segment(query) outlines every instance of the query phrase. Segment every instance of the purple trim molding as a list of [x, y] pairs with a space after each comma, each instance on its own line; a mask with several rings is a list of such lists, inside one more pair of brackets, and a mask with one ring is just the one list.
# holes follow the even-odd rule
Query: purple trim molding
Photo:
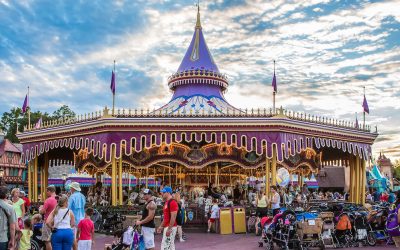
[[325, 147], [341, 149], [344, 152], [348, 152], [367, 160], [371, 155], [371, 145], [363, 143], [344, 141], [314, 136], [310, 136], [281, 132], [245, 132], [222, 132], [218, 131], [214, 132], [186, 132], [172, 131], [142, 132], [108, 132], [76, 137], [72, 136], [68, 138], [27, 143], [23, 143], [23, 161], [28, 161], [44, 153], [56, 148], [84, 149], [107, 162], [111, 162], [111, 150], [112, 146], [116, 146], [116, 158], [119, 159], [121, 155], [121, 146], [125, 145], [123, 153], [128, 156], [132, 154], [132, 150], [139, 152], [144, 148], [150, 148], [154, 145], [171, 144], [172, 141], [180, 142], [184, 140], [191, 142], [204, 140], [209, 143], [214, 140], [218, 144], [222, 144], [233, 145], [237, 147], [243, 147], [247, 152], [256, 151], [257, 155], [266, 154], [268, 158], [272, 158], [272, 147], [277, 147], [277, 157], [280, 162], [308, 147], [313, 148], [320, 148]]

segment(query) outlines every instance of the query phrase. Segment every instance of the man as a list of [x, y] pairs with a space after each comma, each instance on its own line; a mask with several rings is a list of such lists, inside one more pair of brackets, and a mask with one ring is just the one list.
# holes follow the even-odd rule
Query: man
[[234, 204], [237, 205], [241, 202], [240, 201], [241, 192], [239, 188], [239, 184], [236, 184], [236, 185], [233, 191], [234, 200]]
[[[51, 212], [54, 210], [57, 205], [56, 194], [56, 187], [51, 185], [46, 188], [46, 194], [47, 198], [44, 203], [44, 205], [39, 208], [39, 213], [43, 215], [44, 221], [46, 221]], [[51, 228], [49, 228], [44, 222], [42, 230], [42, 240], [45, 244], [46, 250], [52, 250], [51, 239]]]
[[160, 226], [157, 230], [157, 233], [161, 233], [163, 230], [163, 236], [161, 246], [161, 250], [175, 250], [175, 246], [174, 242], [177, 230], [177, 224], [176, 219], [179, 207], [176, 201], [172, 199], [172, 188], [166, 185], [161, 191], [165, 204], [163, 208], [163, 213], [164, 217], [163, 221]]
[[14, 208], [8, 204], [7, 197], [8, 191], [6, 186], [0, 186], [0, 250], [4, 250], [8, 249], [10, 250], [14, 250], [16, 246], [15, 238], [16, 232], [17, 217]]
[[[75, 219], [75, 225], [78, 225], [81, 220], [84, 219], [85, 215], [85, 205], [86, 201], [85, 196], [79, 191], [81, 191], [80, 184], [77, 182], [72, 182], [69, 186], [72, 194], [71, 195], [68, 200], [68, 208], [73, 212]], [[73, 249], [77, 250], [77, 242], [78, 241], [74, 240]], [[76, 239], [77, 228], [75, 227], [74, 227], [74, 235]]]
[[136, 221], [136, 225], [141, 225], [142, 227], [142, 234], [144, 239], [145, 247], [148, 250], [154, 250], [155, 248], [154, 237], [155, 229], [154, 216], [155, 218], [156, 205], [153, 199], [153, 194], [151, 190], [146, 188], [143, 192], [146, 203], [142, 213], [142, 217], [140, 221]]

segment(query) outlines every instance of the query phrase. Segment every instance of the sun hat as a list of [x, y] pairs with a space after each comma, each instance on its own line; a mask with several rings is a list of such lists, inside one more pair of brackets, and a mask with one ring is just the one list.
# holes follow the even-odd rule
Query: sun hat
[[77, 182], [73, 182], [69, 184], [69, 187], [74, 189], [75, 190], [79, 192], [81, 191], [80, 184]]

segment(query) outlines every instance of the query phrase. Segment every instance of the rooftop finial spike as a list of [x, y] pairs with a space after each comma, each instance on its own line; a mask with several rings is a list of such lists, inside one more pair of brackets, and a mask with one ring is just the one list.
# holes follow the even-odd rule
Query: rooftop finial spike
[[200, 13], [199, 0], [198, 0], [197, 7], [198, 7], [197, 18], [196, 24], [196, 28], [201, 28], [200, 15]]

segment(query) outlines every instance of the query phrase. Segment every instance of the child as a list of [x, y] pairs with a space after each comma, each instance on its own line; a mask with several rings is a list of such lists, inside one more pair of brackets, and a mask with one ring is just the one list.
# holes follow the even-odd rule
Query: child
[[31, 237], [33, 233], [31, 229], [32, 224], [31, 223], [31, 219], [27, 218], [24, 222], [24, 229], [21, 230], [21, 236], [18, 249], [21, 250], [27, 250], [31, 249]]
[[42, 233], [43, 222], [42, 221], [42, 216], [40, 214], [36, 214], [32, 216], [33, 235], [33, 237], [38, 236], [40, 237]]
[[91, 215], [92, 216], [94, 212], [93, 208], [90, 207], [86, 209], [85, 214], [85, 218], [79, 222], [78, 227], [77, 233], [78, 245], [78, 250], [91, 250], [92, 246], [93, 243], [94, 245], [94, 224], [91, 219]]
[[213, 206], [211, 208], [211, 213], [210, 217], [208, 221], [208, 228], [207, 232], [209, 233], [213, 224], [214, 223], [215, 223], [219, 216], [219, 210], [218, 201], [217, 199], [213, 199]]
[[[36, 214], [32, 216], [32, 226], [33, 234], [31, 238], [31, 245], [36, 243], [37, 247], [39, 247], [35, 249], [42, 249], [44, 247], [44, 243], [42, 240], [42, 231], [43, 223], [41, 214]], [[34, 249], [36, 248], [32, 248]]]

